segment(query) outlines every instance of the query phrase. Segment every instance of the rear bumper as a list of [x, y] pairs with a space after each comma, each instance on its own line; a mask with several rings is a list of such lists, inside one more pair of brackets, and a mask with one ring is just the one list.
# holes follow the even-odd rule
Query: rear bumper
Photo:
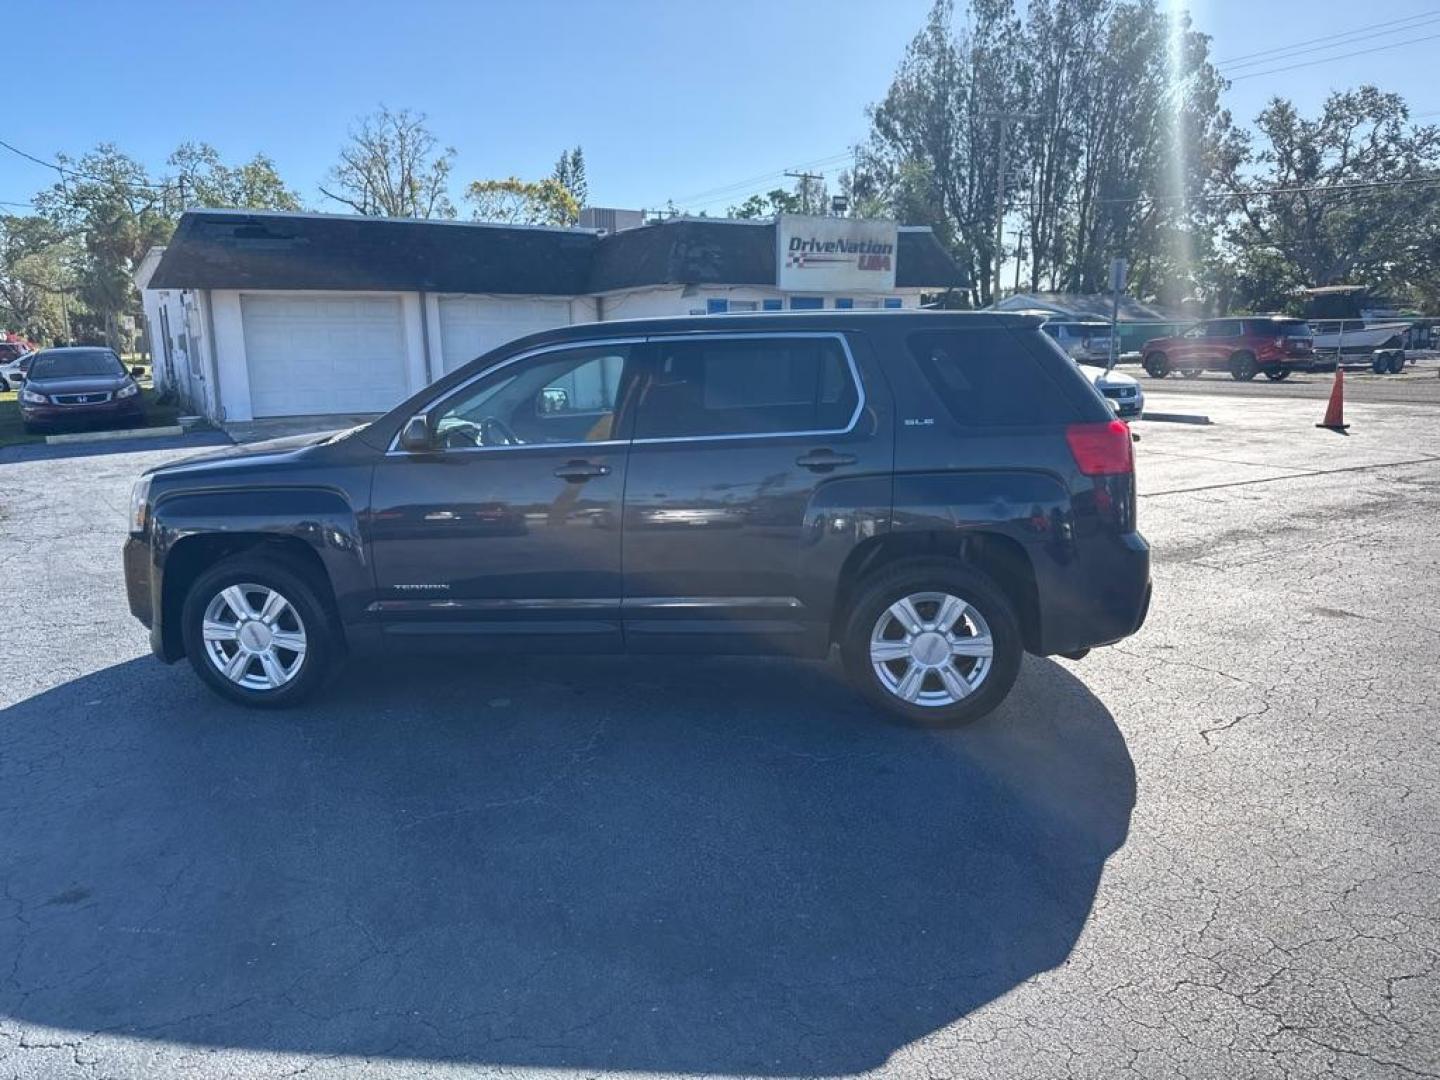
[[1075, 558], [1063, 567], [1054, 567], [1052, 581], [1037, 580], [1040, 608], [1041, 652], [1046, 655], [1076, 651], [1115, 643], [1139, 631], [1147, 616], [1152, 594], [1149, 545], [1139, 532], [1088, 538], [1078, 546]]

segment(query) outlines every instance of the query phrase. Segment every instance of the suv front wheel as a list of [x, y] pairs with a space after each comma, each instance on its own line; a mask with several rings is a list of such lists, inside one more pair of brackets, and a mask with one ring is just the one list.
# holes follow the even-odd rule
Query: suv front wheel
[[928, 561], [904, 564], [883, 572], [863, 587], [851, 610], [840, 649], [847, 672], [861, 694], [892, 716], [917, 726], [950, 727], [971, 723], [993, 710], [1008, 695], [1018, 673], [1023, 647], [1018, 621], [1007, 597], [989, 578], [960, 562]]
[[222, 561], [196, 579], [185, 599], [181, 617], [186, 653], [194, 669], [212, 690], [231, 701], [254, 707], [275, 708], [298, 704], [322, 683], [338, 646], [331, 618], [302, 571], [270, 559], [241, 555]]

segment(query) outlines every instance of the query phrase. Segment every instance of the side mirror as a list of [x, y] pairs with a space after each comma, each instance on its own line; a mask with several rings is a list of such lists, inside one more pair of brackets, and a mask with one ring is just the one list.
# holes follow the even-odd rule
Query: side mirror
[[410, 418], [402, 429], [398, 441], [400, 448], [408, 452], [421, 453], [433, 451], [434, 443], [427, 414], [420, 414]]
[[139, 366], [135, 366], [130, 369], [130, 375], [137, 380], [145, 375], [145, 369]]

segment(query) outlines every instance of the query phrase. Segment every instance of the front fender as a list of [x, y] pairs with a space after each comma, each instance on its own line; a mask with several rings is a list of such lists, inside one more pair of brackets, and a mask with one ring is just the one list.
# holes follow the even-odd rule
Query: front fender
[[[152, 508], [149, 526], [154, 588], [157, 594], [163, 591], [163, 582], [173, 554], [192, 538], [207, 537], [224, 548], [224, 540], [270, 539], [301, 543], [316, 555], [326, 574], [342, 623], [352, 622], [363, 609], [373, 588], [373, 576], [362, 539], [357, 513], [345, 493], [328, 487], [277, 486], [180, 492], [159, 496]], [[161, 595], [155, 595], [153, 611], [163, 611]]]

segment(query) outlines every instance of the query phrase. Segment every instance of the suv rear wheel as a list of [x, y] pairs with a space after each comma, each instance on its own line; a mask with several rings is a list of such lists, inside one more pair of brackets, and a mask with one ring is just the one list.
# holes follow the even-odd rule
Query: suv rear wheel
[[327, 609], [301, 571], [270, 559], [242, 555], [221, 561], [197, 579], [187, 595], [182, 612], [182, 630], [188, 659], [204, 682], [220, 696], [248, 706], [274, 708], [298, 704], [322, 683], [340, 645]]
[[1170, 365], [1168, 357], [1163, 352], [1154, 352], [1146, 356], [1143, 365], [1148, 375], [1155, 378], [1164, 378], [1170, 373]]
[[1239, 352], [1232, 356], [1229, 363], [1229, 368], [1232, 378], [1238, 381], [1251, 381], [1259, 371], [1255, 356], [1248, 352]]
[[851, 610], [840, 648], [847, 672], [861, 694], [892, 716], [916, 726], [951, 727], [970, 723], [989, 713], [1006, 697], [1018, 673], [1023, 647], [1018, 621], [1007, 596], [987, 577], [962, 563], [938, 560], [903, 564], [882, 572], [863, 587]]

